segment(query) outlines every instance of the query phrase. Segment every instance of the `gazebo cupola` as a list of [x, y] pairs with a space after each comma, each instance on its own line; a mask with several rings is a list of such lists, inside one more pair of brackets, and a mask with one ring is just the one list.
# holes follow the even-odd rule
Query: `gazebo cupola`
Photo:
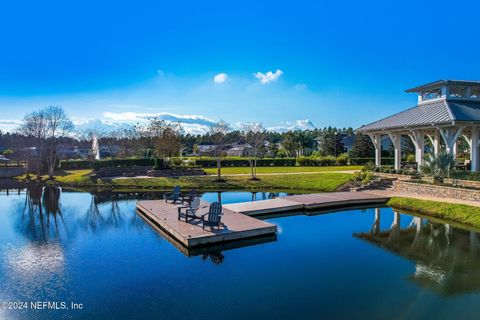
[[401, 169], [401, 136], [409, 137], [415, 146], [415, 154], [418, 165], [423, 163], [425, 144], [425, 139], [429, 139], [432, 143], [434, 152], [437, 153], [440, 149], [442, 140], [446, 150], [456, 156], [456, 147], [458, 138], [465, 139], [470, 148], [470, 159], [471, 171], [479, 170], [479, 147], [480, 109], [480, 81], [440, 80], [406, 90], [418, 94], [418, 105], [404, 111], [361, 127], [356, 131], [367, 134], [371, 137], [376, 150], [375, 155], [376, 165], [381, 165], [381, 141], [384, 136], [388, 136], [394, 145], [395, 153], [395, 169]]
[[480, 82], [472, 81], [443, 80], [442, 80], [431, 83], [406, 90], [409, 93], [413, 92], [418, 94], [418, 103], [420, 104], [434, 100], [442, 99], [449, 100], [463, 100], [480, 101]]

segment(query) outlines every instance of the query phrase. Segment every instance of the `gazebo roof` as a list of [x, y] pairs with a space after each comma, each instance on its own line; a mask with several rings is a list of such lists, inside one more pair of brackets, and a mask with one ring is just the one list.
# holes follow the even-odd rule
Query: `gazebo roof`
[[441, 99], [422, 103], [419, 105], [385, 118], [363, 126], [356, 130], [360, 132], [368, 132], [381, 131], [389, 129], [399, 130], [400, 129], [422, 127], [440, 125], [455, 122], [464, 122], [480, 121], [480, 102], [476, 101], [456, 101]]

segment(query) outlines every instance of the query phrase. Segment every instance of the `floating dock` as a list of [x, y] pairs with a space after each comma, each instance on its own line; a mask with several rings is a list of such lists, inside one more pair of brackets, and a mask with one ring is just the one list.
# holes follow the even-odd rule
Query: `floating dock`
[[[137, 212], [150, 222], [184, 246], [189, 248], [244, 239], [276, 234], [277, 229], [276, 225], [239, 213], [235, 212], [224, 207], [223, 209], [222, 224], [219, 229], [207, 227], [203, 230], [201, 220], [191, 220], [187, 223], [183, 220], [178, 220], [178, 210], [176, 205], [160, 200], [137, 201]], [[208, 211], [208, 207], [199, 210], [197, 214], [200, 215]], [[210, 205], [206, 202], [202, 202], [201, 207]]]
[[254, 216], [291, 211], [305, 211], [323, 209], [342, 208], [354, 206], [360, 206], [386, 203], [390, 197], [384, 194], [369, 192], [332, 192], [330, 193], [324, 193], [286, 196], [268, 200], [263, 200], [252, 202], [247, 202], [224, 205], [224, 208], [251, 216]]
[[[203, 246], [209, 246], [242, 241], [247, 245], [266, 242], [275, 240], [277, 229], [276, 225], [251, 216], [269, 215], [270, 217], [288, 212], [307, 212], [311, 210], [324, 210], [378, 204], [383, 204], [389, 199], [388, 195], [370, 192], [336, 192], [330, 193], [286, 196], [274, 199], [223, 205], [222, 227], [218, 228], [208, 228], [202, 229], [202, 220], [191, 220], [187, 223], [183, 220], [178, 220], [178, 210], [176, 205], [162, 200], [146, 200], [137, 202], [137, 213], [164, 237], [173, 244], [181, 251], [187, 255], [191, 255], [203, 251], [197, 249]], [[202, 208], [196, 213], [200, 215], [207, 212], [209, 203], [202, 201]]]

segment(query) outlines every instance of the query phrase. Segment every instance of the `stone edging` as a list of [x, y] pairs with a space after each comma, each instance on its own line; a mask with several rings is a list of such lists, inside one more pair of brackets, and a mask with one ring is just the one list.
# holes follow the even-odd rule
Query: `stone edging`
[[475, 190], [457, 187], [440, 186], [429, 184], [416, 183], [412, 182], [404, 181], [397, 181], [399, 180], [393, 182], [393, 188], [392, 190], [401, 194], [410, 195], [414, 195], [427, 196], [441, 198], [450, 198], [462, 200], [476, 201], [480, 201], [480, 190]]

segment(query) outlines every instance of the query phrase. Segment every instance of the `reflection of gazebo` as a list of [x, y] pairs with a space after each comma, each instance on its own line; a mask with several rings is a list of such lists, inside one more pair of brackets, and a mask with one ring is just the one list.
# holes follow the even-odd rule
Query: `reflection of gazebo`
[[381, 166], [381, 141], [383, 136], [388, 136], [391, 140], [394, 147], [395, 161], [395, 169], [400, 169], [401, 157], [401, 136], [409, 136], [415, 145], [416, 162], [420, 165], [423, 161], [426, 137], [432, 143], [434, 152], [438, 152], [443, 144], [446, 151], [456, 156], [457, 139], [464, 138], [467, 142], [470, 149], [471, 170], [476, 172], [479, 168], [479, 158], [478, 151], [480, 120], [480, 82], [472, 81], [441, 80], [410, 89], [405, 91], [418, 93], [418, 105], [404, 111], [361, 127], [356, 131], [370, 135], [375, 147], [375, 161], [377, 166]]
[[476, 291], [480, 290], [480, 259], [478, 234], [475, 232], [452, 227], [446, 224], [436, 223], [415, 216], [407, 228], [400, 228], [400, 219], [401, 215], [397, 212], [394, 213], [394, 220], [390, 229], [386, 230], [380, 230], [380, 209], [376, 209], [375, 221], [371, 230], [367, 232], [353, 234], [357, 237], [382, 248], [388, 251], [415, 262], [415, 273], [411, 275], [410, 279], [419, 285], [430, 289], [445, 295], [452, 295]]

